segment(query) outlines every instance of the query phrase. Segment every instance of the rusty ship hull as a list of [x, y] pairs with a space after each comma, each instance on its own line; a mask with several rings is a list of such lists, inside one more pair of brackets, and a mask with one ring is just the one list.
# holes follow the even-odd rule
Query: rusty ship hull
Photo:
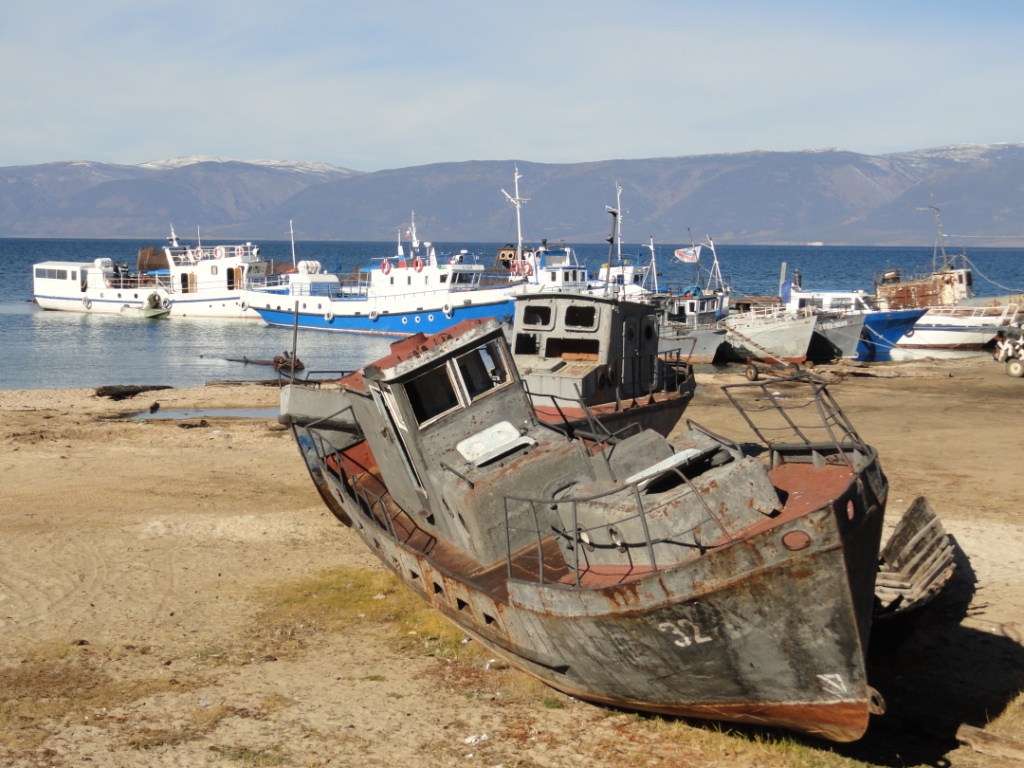
[[[586, 700], [629, 709], [785, 728], [834, 741], [858, 740], [884, 702], [867, 680], [865, 657], [878, 602], [875, 593], [888, 484], [874, 450], [861, 441], [818, 379], [737, 385], [728, 394], [770, 448], [766, 457], [747, 455], [739, 444], [691, 421], [669, 441], [651, 430], [607, 440], [565, 435], [538, 419], [512, 365], [486, 394], [428, 406], [442, 372], [454, 382], [472, 377], [466, 351], [475, 343], [491, 345], [487, 365], [506, 352], [487, 328], [464, 328], [399, 351], [341, 382], [339, 391], [312, 393], [309, 406], [282, 399], [282, 422], [289, 424], [323, 501], [402, 581], [468, 634], [503, 658], [556, 689]], [[823, 416], [820, 431], [796, 423], [810, 412]], [[797, 433], [778, 438], [779, 424]]]

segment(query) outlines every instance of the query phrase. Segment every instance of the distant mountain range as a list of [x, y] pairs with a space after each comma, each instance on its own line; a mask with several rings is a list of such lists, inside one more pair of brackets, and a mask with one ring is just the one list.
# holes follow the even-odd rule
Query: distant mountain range
[[299, 240], [391, 240], [415, 212], [420, 238], [447, 244], [512, 241], [516, 238], [514, 210], [501, 191], [512, 193], [514, 167], [521, 172], [520, 195], [531, 200], [523, 206], [524, 239], [600, 243], [610, 233], [611, 220], [605, 208], [616, 204], [616, 183], [622, 186], [623, 236], [626, 243], [678, 244], [709, 233], [717, 242], [743, 244], [931, 245], [935, 232], [932, 214], [919, 210], [933, 203], [941, 209], [944, 229], [953, 245], [1024, 246], [1024, 143], [954, 146], [874, 156], [833, 149], [793, 152], [760, 152], [563, 164], [499, 161], [443, 163], [367, 173], [316, 163], [277, 161], [248, 162], [198, 156], [129, 165], [93, 162], [64, 162], [0, 168], [0, 237], [165, 238], [172, 223], [183, 237], [199, 228], [207, 239], [287, 240], [291, 219]]

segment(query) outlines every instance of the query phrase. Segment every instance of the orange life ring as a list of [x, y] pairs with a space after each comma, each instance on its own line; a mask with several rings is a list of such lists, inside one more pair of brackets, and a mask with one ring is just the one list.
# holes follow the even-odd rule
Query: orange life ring
[[224, 257], [226, 252], [224, 246], [217, 246], [214, 251], [215, 258], [220, 259]]
[[244, 254], [244, 247], [241, 245], [236, 245], [234, 249], [234, 253], [236, 257], [241, 258]]
[[519, 262], [516, 260], [512, 260], [509, 267], [511, 275], [519, 275]]
[[527, 261], [523, 263], [522, 268], [522, 273], [526, 276], [530, 276], [533, 272], [533, 268], [531, 263]]
[[416, 272], [421, 272], [424, 266], [423, 260], [418, 257], [413, 260], [413, 267]]
[[388, 259], [384, 259], [381, 264], [381, 271], [384, 275], [388, 275], [391, 270], [391, 264]]

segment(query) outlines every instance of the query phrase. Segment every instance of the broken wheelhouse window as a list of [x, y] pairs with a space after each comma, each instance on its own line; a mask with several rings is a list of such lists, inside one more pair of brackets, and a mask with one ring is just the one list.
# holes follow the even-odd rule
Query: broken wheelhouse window
[[423, 426], [461, 407], [466, 407], [478, 398], [512, 383], [513, 379], [505, 353], [498, 340], [493, 340], [421, 374], [405, 384], [407, 396], [419, 426]]

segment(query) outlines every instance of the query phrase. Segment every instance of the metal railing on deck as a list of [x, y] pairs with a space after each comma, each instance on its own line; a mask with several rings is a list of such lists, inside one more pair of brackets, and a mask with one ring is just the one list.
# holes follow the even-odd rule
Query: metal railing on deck
[[[586, 553], [598, 547], [616, 549], [625, 556], [621, 565], [644, 568], [645, 572], [660, 570], [654, 547], [661, 544], [693, 548], [703, 553], [705, 547], [694, 532], [708, 520], [714, 523], [728, 542], [733, 540], [727, 528], [684, 470], [685, 463], [665, 469], [663, 475], [674, 474], [700, 502], [706, 516], [686, 530], [679, 531], [670, 539], [652, 537], [647, 519], [669, 504], [678, 504], [678, 495], [667, 501], [645, 505], [639, 481], [621, 485], [598, 494], [561, 499], [544, 499], [522, 496], [504, 496], [504, 518], [506, 537], [507, 574], [510, 579], [519, 577], [514, 574], [517, 557], [522, 559], [522, 550], [513, 551], [513, 541], [519, 541], [526, 536], [514, 536], [515, 532], [527, 534], [534, 540], [537, 565], [536, 584], [560, 582], [558, 577], [549, 578], [545, 573], [544, 538], [551, 535], [564, 540], [572, 560], [565, 563], [572, 574], [574, 587], [581, 588], [581, 575], [593, 567]], [[628, 494], [632, 496], [633, 512], [613, 521], [607, 521], [585, 528], [579, 525], [578, 507], [582, 505]], [[511, 506], [528, 505], [533, 522], [532, 528], [515, 527], [509, 519], [515, 511]], [[634, 521], [638, 522], [643, 535], [642, 541], [627, 542], [617, 530], [629, 528]], [[570, 506], [570, 528], [564, 528], [552, 522], [552, 517], [560, 521], [559, 507]], [[635, 562], [632, 551], [644, 551], [646, 562]], [[609, 536], [609, 544], [597, 544], [598, 533]], [[682, 540], [689, 534], [691, 541]]]

